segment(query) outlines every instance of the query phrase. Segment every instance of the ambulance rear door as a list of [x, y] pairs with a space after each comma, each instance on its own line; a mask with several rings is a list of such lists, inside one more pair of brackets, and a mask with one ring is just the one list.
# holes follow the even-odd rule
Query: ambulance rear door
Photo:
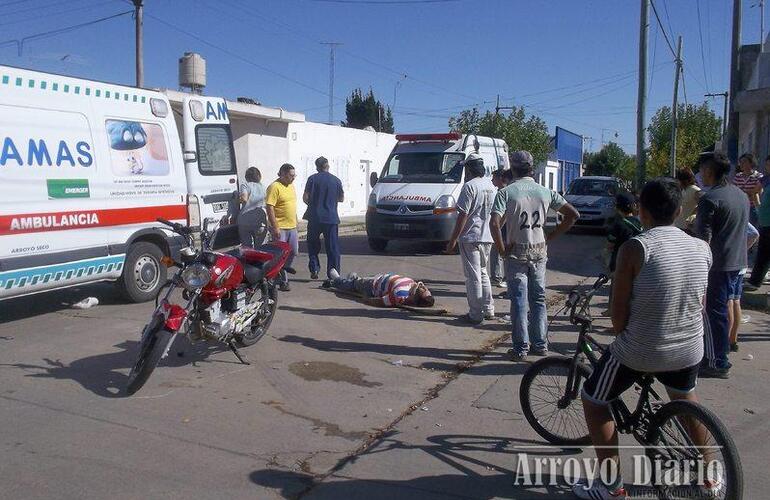
[[238, 195], [237, 172], [231, 131], [225, 99], [200, 96], [189, 96], [184, 99], [182, 111], [183, 131], [183, 144], [188, 190], [188, 221], [191, 227], [203, 227], [204, 221], [208, 219], [210, 228], [212, 223], [219, 223], [220, 227], [215, 246], [222, 247], [237, 244], [237, 229], [235, 225], [238, 209]]

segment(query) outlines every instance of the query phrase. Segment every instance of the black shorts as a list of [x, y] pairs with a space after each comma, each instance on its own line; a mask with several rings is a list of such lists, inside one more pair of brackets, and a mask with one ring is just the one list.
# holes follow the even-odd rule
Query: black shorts
[[[641, 378], [646, 373], [634, 370], [620, 363], [609, 351], [605, 351], [588, 380], [583, 385], [583, 396], [590, 401], [598, 404], [605, 405], [617, 398]], [[680, 393], [690, 393], [695, 389], [699, 368], [699, 363], [690, 367], [675, 371], [650, 373], [668, 389]]]

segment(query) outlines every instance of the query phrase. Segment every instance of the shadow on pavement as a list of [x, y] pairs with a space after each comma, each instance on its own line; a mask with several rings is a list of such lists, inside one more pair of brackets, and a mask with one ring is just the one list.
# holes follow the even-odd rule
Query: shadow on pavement
[[[480, 351], [459, 349], [448, 349], [375, 343], [351, 342], [331, 340], [321, 340], [313, 338], [293, 335], [288, 335], [276, 339], [280, 341], [300, 344], [306, 347], [326, 352], [368, 352], [400, 356], [410, 356], [449, 360], [459, 362], [473, 361], [478, 355]], [[485, 360], [490, 356], [493, 360], [497, 353], [491, 353], [485, 356]]]
[[127, 304], [116, 289], [114, 284], [102, 282], [36, 294], [10, 299], [0, 302], [0, 324], [8, 323], [36, 316], [54, 312], [70, 308], [71, 305], [91, 296], [98, 298], [100, 305], [116, 305]]
[[[129, 370], [134, 364], [139, 347], [139, 341], [126, 341], [113, 346], [122, 350], [77, 359], [67, 364], [58, 359], [43, 358], [41, 365], [22, 363], [0, 364], [0, 366], [13, 367], [32, 372], [25, 376], [34, 378], [48, 378], [64, 380], [73, 380], [92, 393], [105, 398], [126, 397], [125, 388], [127, 383]], [[160, 367], [178, 367], [207, 361], [208, 356], [225, 350], [216, 345], [203, 343], [191, 344], [186, 337], [177, 337], [167, 358], [160, 362]], [[184, 356], [178, 356], [179, 351]]]
[[[491, 436], [453, 435], [440, 435], [428, 437], [426, 444], [414, 445], [394, 438], [397, 432], [391, 432], [373, 447], [362, 454], [345, 460], [334, 468], [335, 472], [323, 482], [317, 483], [313, 477], [300, 473], [265, 469], [252, 472], [249, 478], [256, 484], [278, 490], [284, 498], [310, 497], [316, 499], [360, 499], [364, 500], [395, 499], [435, 499], [456, 498], [484, 500], [494, 498], [540, 499], [573, 496], [569, 488], [552, 486], [538, 487], [541, 491], [515, 486], [516, 461], [514, 456], [524, 452], [534, 456], [561, 456], [575, 454], [579, 450], [564, 450], [553, 448], [539, 450], [529, 446], [541, 444], [537, 441]], [[377, 454], [410, 450], [419, 450], [456, 470], [458, 474], [444, 474], [403, 480], [377, 479], [358, 479], [345, 476], [344, 469], [346, 465]], [[484, 453], [509, 456], [510, 469], [502, 468], [479, 457]], [[478, 472], [479, 468], [488, 472], [483, 474]], [[399, 476], [394, 472], [390, 476]]]

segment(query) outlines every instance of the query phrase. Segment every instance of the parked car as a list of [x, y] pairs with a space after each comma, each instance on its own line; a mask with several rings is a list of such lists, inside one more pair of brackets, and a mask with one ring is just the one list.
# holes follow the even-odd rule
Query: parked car
[[483, 158], [487, 176], [491, 177], [493, 170], [508, 169], [508, 146], [502, 139], [456, 133], [396, 135], [398, 140], [379, 177], [374, 172], [370, 181], [373, 188], [369, 198], [366, 220], [366, 228], [370, 247], [376, 251], [384, 251], [389, 240], [414, 240], [444, 244], [449, 240], [457, 217], [455, 205], [463, 184], [464, 174], [464, 160], [467, 154], [476, 153]]
[[583, 176], [572, 181], [565, 195], [565, 199], [577, 209], [581, 214], [575, 226], [601, 228], [606, 229], [611, 225], [615, 217], [615, 196], [623, 190], [618, 179], [613, 177], [599, 176]]

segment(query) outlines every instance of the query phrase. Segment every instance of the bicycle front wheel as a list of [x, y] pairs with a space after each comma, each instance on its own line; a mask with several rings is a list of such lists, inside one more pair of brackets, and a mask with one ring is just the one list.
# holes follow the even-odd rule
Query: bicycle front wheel
[[573, 362], [571, 358], [559, 356], [550, 356], [540, 360], [532, 365], [523, 376], [520, 388], [520, 402], [524, 415], [529, 423], [538, 434], [552, 444], [572, 446], [585, 446], [591, 443], [584, 414], [580, 393], [583, 384], [590, 374], [590, 369], [581, 363], [576, 364], [575, 374], [571, 382], [570, 378]]
[[653, 485], [670, 498], [699, 498], [741, 500], [743, 492], [743, 474], [738, 451], [725, 426], [714, 413], [699, 404], [687, 401], [674, 401], [664, 405], [653, 416], [647, 435], [646, 454], [652, 463], [653, 469], [661, 472], [660, 476], [663, 480]]

